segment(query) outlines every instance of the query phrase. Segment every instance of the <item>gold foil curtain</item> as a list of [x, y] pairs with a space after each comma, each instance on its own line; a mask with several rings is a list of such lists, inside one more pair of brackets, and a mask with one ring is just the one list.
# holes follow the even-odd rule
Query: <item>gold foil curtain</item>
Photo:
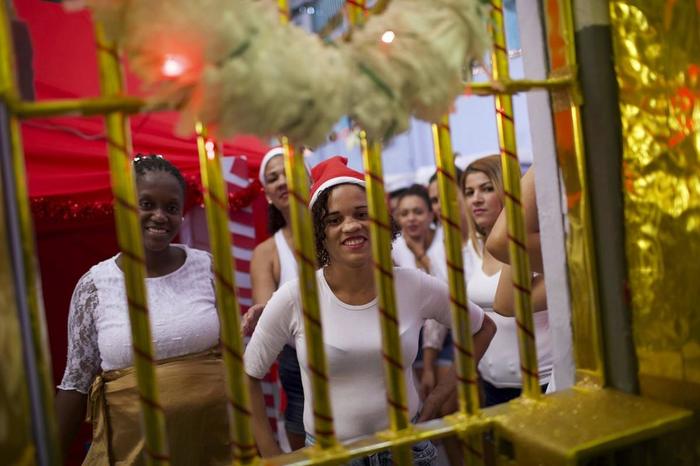
[[681, 382], [677, 390], [659, 389], [653, 390], [671, 401], [689, 401], [692, 408], [700, 407], [700, 254], [700, 1], [635, 0], [611, 2], [610, 7], [623, 136], [624, 187], [626, 248], [635, 344], [639, 361], [640, 380], [643, 391], [654, 387], [647, 382], [660, 378]]

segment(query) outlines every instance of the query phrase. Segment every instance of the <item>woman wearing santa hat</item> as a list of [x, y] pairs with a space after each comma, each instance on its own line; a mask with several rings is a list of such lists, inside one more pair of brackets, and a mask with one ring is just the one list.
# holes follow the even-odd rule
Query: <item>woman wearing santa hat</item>
[[[334, 157], [314, 167], [310, 203], [316, 235], [317, 259], [321, 267], [316, 274], [327, 359], [331, 401], [337, 437], [342, 443], [389, 428], [376, 288], [374, 281], [369, 227], [370, 223], [363, 175], [347, 167], [345, 158]], [[282, 453], [275, 441], [266, 418], [260, 381], [287, 341], [295, 341], [306, 399], [311, 400], [311, 378], [308, 365], [298, 279], [281, 286], [268, 302], [245, 353], [245, 367], [250, 380], [255, 436], [262, 456], [273, 456]], [[394, 273], [404, 367], [410, 368], [417, 354], [418, 334], [425, 319], [433, 319], [451, 326], [448, 289], [445, 283], [415, 269], [395, 268]], [[495, 332], [495, 326], [479, 307], [470, 303], [469, 312], [473, 332], [475, 354], [478, 360], [486, 349]], [[419, 397], [414, 384], [412, 371], [406, 370], [404, 374], [408, 393], [408, 408], [411, 419], [419, 415]], [[436, 451], [431, 442], [420, 442], [413, 447], [416, 464], [433, 464]], [[308, 441], [313, 443], [314, 421], [312, 402], [304, 405], [304, 422]], [[388, 456], [389, 452], [379, 452], [378, 456]]]
[[[251, 265], [252, 296], [254, 305], [265, 305], [276, 290], [285, 283], [297, 278], [297, 264], [291, 248], [292, 236], [289, 219], [289, 196], [285, 173], [283, 151], [282, 147], [274, 147], [266, 153], [262, 160], [259, 172], [259, 179], [263, 187], [268, 203], [268, 227], [272, 236], [257, 246], [252, 254]], [[278, 358], [280, 379], [287, 398], [285, 413], [285, 429], [290, 447], [294, 450], [304, 447], [305, 435], [303, 419], [304, 396], [299, 365], [295, 348], [290, 345], [285, 345]], [[252, 306], [244, 317], [243, 324], [244, 333], [251, 333], [262, 311], [262, 306]]]

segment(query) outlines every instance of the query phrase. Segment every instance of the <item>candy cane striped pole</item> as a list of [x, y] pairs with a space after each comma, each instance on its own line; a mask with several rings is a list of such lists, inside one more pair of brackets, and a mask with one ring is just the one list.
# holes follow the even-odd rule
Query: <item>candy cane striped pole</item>
[[[297, 152], [288, 139], [283, 136], [282, 143], [284, 151], [285, 173], [290, 200], [290, 213], [294, 243], [294, 249], [299, 275], [307, 350], [308, 368], [311, 375], [312, 395], [315, 435], [321, 449], [337, 448], [338, 444], [335, 434], [329, 390], [328, 372], [324, 345], [316, 275], [317, 262], [314, 238], [313, 223], [308, 206], [309, 196], [309, 181], [306, 166], [303, 159], [303, 153]], [[287, 0], [277, 0], [281, 24], [287, 24], [289, 20], [289, 6]]]
[[[388, 210], [383, 178], [382, 155], [382, 148], [380, 143], [369, 139], [364, 129], [360, 134], [369, 214], [371, 222], [370, 231], [373, 257], [374, 279], [377, 291], [382, 337], [382, 350], [385, 378], [387, 385], [387, 399], [391, 431], [396, 432], [410, 427], [411, 423], [408, 415], [407, 388], [405, 384], [404, 371], [412, 368], [406, 369], [403, 364], [393, 273], [393, 263], [391, 255], [392, 232], [391, 219]], [[368, 12], [365, 0], [353, 0], [347, 2], [348, 16], [353, 26], [361, 26], [367, 18]], [[409, 446], [392, 448], [392, 459], [395, 464], [409, 464], [413, 461], [412, 452]]]
[[[122, 265], [124, 271], [132, 337], [133, 361], [135, 369], [144, 425], [146, 461], [151, 465], [169, 465], [170, 461], [166, 436], [164, 411], [159, 401], [155, 371], [155, 364], [149, 320], [145, 284], [145, 260], [132, 164], [130, 160], [131, 144], [127, 118], [121, 111], [106, 114], [108, 154], [113, 194], [115, 199], [115, 213], [117, 236], [121, 251]], [[120, 95], [123, 91], [123, 79], [117, 46], [107, 40], [101, 27], [97, 25], [96, 32], [102, 95]]]
[[[497, 124], [503, 176], [509, 245], [509, 251], [513, 273], [513, 281], [520, 362], [524, 396], [535, 399], [541, 395], [539, 380], [531, 297], [531, 278], [521, 198], [520, 182], [521, 174], [517, 155], [512, 97], [506, 94], [496, 94], [495, 99]], [[491, 20], [492, 38], [494, 45], [492, 56], [493, 80], [509, 80], [509, 66], [505, 35], [502, 0], [492, 0]]]
[[312, 218], [308, 207], [309, 193], [309, 183], [302, 153], [296, 151], [286, 138], [283, 138], [285, 165], [285, 171], [290, 202], [290, 213], [294, 243], [294, 249], [300, 279], [299, 284], [301, 293], [306, 341], [308, 368], [311, 376], [312, 400], [305, 399], [305, 403], [312, 402], [315, 428], [314, 434], [320, 447], [324, 449], [332, 448], [338, 445], [335, 435], [329, 391], [329, 383], [323, 336], [316, 275], [317, 263]]
[[203, 124], [196, 123], [197, 143], [211, 249], [213, 256], [213, 271], [215, 278], [217, 307], [221, 328], [221, 343], [226, 374], [226, 391], [228, 404], [229, 430], [233, 461], [237, 464], [252, 464], [256, 461], [257, 451], [250, 424], [251, 418], [250, 400], [243, 361], [243, 344], [240, 328], [240, 310], [236, 295], [236, 287], [232, 264], [233, 260], [231, 252], [231, 236], [228, 228], [229, 212], [228, 199], [222, 169], [219, 146], [211, 139], [207, 138], [207, 131]]
[[[377, 292], [382, 336], [382, 352], [389, 410], [390, 429], [395, 432], [411, 426], [408, 412], [407, 389], [404, 376], [404, 370], [412, 370], [412, 367], [404, 368], [403, 361], [393, 275], [393, 264], [391, 256], [392, 229], [390, 216], [388, 211], [383, 179], [381, 143], [369, 141], [365, 131], [361, 131], [360, 136], [363, 159], [369, 215], [371, 221], [370, 228], [375, 284]], [[393, 460], [395, 464], [411, 464], [413, 460], [409, 446], [393, 448]]]
[[[466, 290], [466, 285], [463, 267], [462, 242], [461, 208], [457, 197], [459, 189], [450, 137], [449, 116], [444, 116], [439, 123], [432, 125], [439, 194], [441, 211], [440, 216], [443, 227], [448, 279], [453, 326], [453, 339], [456, 352], [456, 366], [458, 381], [459, 412], [463, 415], [475, 415], [479, 413], [479, 395], [477, 382], [478, 378], [475, 361]], [[477, 435], [463, 439], [463, 444], [466, 464], [477, 465], [483, 464], [483, 450], [481, 437]]]

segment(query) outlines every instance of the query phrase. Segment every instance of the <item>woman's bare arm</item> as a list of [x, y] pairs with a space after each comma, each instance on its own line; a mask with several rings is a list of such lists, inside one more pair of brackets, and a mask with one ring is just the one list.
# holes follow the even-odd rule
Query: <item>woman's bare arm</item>
[[253, 331], [263, 311], [265, 305], [277, 288], [279, 279], [275, 277], [274, 270], [274, 259], [277, 254], [273, 237], [270, 238], [255, 248], [252, 256], [250, 268], [251, 274], [252, 298], [254, 303], [243, 316], [241, 326], [244, 335], [250, 335]]
[[[512, 268], [507, 264], [502, 267], [497, 289], [494, 300], [493, 308], [495, 312], [507, 317], [513, 317], [515, 314], [514, 292], [512, 282]], [[533, 307], [533, 312], [539, 312], [547, 309], [546, 291], [544, 284], [544, 277], [540, 275], [532, 279], [531, 288]]]
[[87, 406], [87, 395], [81, 393], [73, 390], [62, 390], [58, 389], [55, 399], [55, 408], [61, 445], [64, 457], [67, 453], [81, 425], [85, 418]]
[[[455, 365], [452, 365], [447, 377], [440, 381], [430, 393], [424, 402], [419, 420], [420, 423], [435, 418], [443, 411], [452, 412], [457, 409], [457, 398], [456, 394], [457, 380], [456, 376]], [[474, 352], [475, 362], [477, 365], [484, 354], [495, 334], [497, 329], [495, 323], [485, 314], [481, 328], [473, 336]]]
[[267, 415], [262, 387], [259, 379], [248, 376], [248, 383], [251, 400], [252, 420], [253, 432], [261, 457], [270, 457], [282, 454], [283, 452], [275, 440]]
[[[534, 179], [534, 171], [530, 168], [523, 177], [521, 181], [521, 197], [523, 204], [523, 210], [525, 221], [527, 247], [530, 263], [531, 270], [539, 273], [543, 273], [543, 268], [540, 244], [539, 226]], [[503, 263], [510, 264], [510, 260], [508, 246], [508, 234], [505, 208], [503, 209], [487, 238], [486, 245], [487, 250], [491, 253], [494, 258]]]

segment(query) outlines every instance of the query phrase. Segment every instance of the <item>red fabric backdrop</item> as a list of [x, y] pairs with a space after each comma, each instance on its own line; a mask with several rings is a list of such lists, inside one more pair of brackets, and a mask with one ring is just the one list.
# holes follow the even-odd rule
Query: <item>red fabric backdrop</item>
[[[71, 294], [76, 282], [90, 266], [114, 254], [117, 250], [113, 219], [108, 209], [111, 195], [102, 117], [88, 118], [57, 118], [35, 119], [23, 123], [22, 130], [30, 195], [34, 208], [34, 219], [55, 380], [60, 381], [65, 363], [67, 313]], [[32, 43], [34, 84], [37, 99], [75, 98], [99, 95], [99, 87], [93, 26], [88, 12], [65, 13], [60, 5], [37, 0], [16, 0], [15, 5], [17, 15], [28, 27]], [[177, 137], [172, 133], [176, 115], [171, 113], [132, 116], [131, 122], [134, 152], [160, 153], [177, 165], [186, 177], [196, 184], [199, 179], [199, 166], [194, 138]], [[253, 137], [239, 137], [225, 143], [225, 155], [246, 155], [250, 166], [250, 173], [257, 173], [260, 159], [268, 147]], [[72, 456], [72, 463], [77, 465], [85, 444], [79, 441]], [[138, 81], [127, 73], [129, 93], [138, 93]], [[265, 200], [260, 195], [253, 203], [256, 214], [265, 210]], [[256, 230], [264, 235], [265, 215], [256, 215]]]

